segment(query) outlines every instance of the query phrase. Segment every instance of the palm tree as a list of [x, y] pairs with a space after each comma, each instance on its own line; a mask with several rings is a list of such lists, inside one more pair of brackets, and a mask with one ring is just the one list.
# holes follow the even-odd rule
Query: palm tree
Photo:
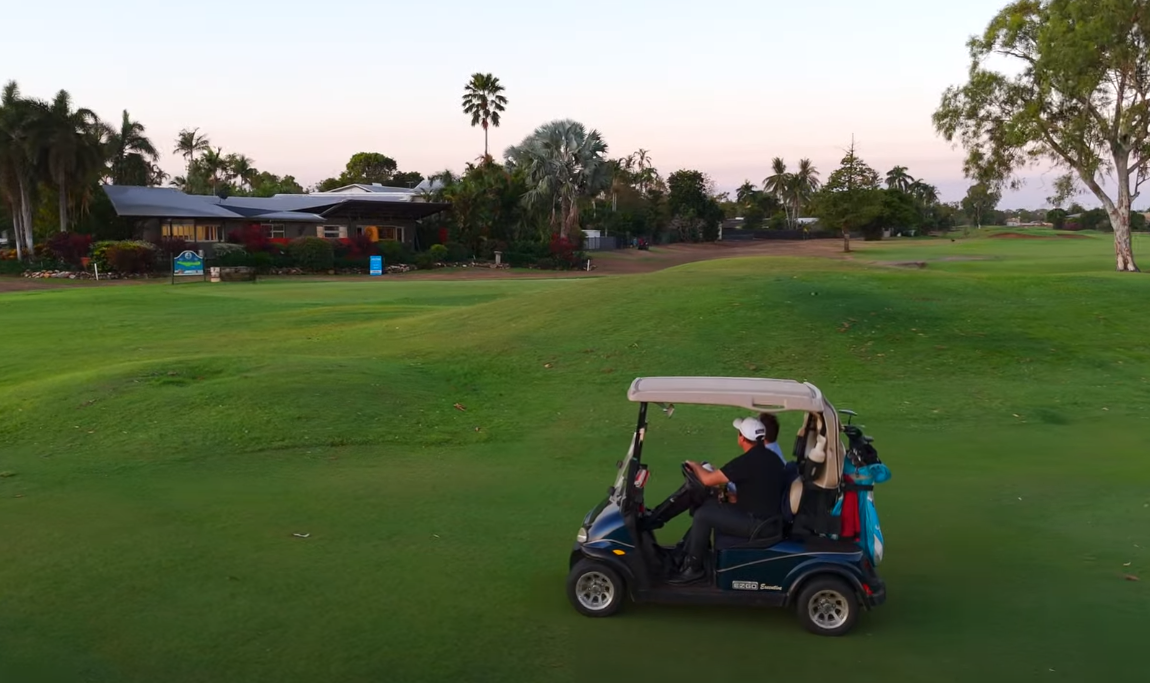
[[796, 222], [801, 216], [802, 208], [821, 187], [821, 183], [819, 179], [819, 173], [810, 160], [803, 158], [800, 162], [798, 171], [792, 176], [788, 185], [790, 191], [789, 193], [793, 208], [793, 217]]
[[41, 175], [43, 129], [47, 108], [43, 102], [22, 97], [16, 81], [9, 81], [0, 95], [0, 188], [11, 209], [15, 232], [18, 259], [33, 254], [32, 220], [33, 194], [38, 186]]
[[223, 180], [223, 176], [227, 171], [227, 162], [226, 158], [222, 153], [222, 148], [216, 148], [214, 149], [209, 149], [199, 158], [199, 165], [200, 169], [211, 184], [212, 193], [215, 193]]
[[938, 202], [939, 197], [937, 188], [932, 185], [916, 179], [909, 187], [907, 191], [920, 202], [927, 206], [930, 206]]
[[47, 170], [52, 183], [56, 185], [58, 192], [58, 210], [60, 231], [65, 232], [68, 227], [68, 213], [71, 200], [69, 193], [71, 187], [87, 185], [104, 166], [105, 162], [102, 146], [103, 125], [92, 111], [85, 109], [72, 110], [71, 95], [62, 89], [47, 109], [45, 120]]
[[606, 159], [607, 146], [598, 130], [588, 130], [580, 123], [570, 120], [560, 120], [544, 124], [517, 146], [509, 149], [505, 154], [510, 166], [524, 169], [530, 189], [523, 199], [528, 208], [542, 208], [549, 211], [551, 226], [559, 228], [560, 235], [567, 237], [579, 227], [579, 199], [592, 197], [609, 188], [611, 183], [611, 171]]
[[896, 166], [886, 174], [886, 183], [888, 188], [901, 191], [906, 192], [915, 181], [913, 177], [909, 175], [907, 167], [902, 166]]
[[463, 113], [471, 115], [471, 126], [481, 125], [484, 131], [485, 144], [484, 151], [484, 158], [489, 157], [488, 148], [488, 133], [489, 125], [499, 127], [501, 114], [505, 109], [507, 98], [502, 94], [504, 87], [500, 84], [499, 79], [491, 74], [474, 73], [465, 88], [465, 93], [463, 97]]
[[145, 135], [145, 128], [142, 124], [132, 121], [127, 110], [123, 110], [121, 126], [108, 136], [107, 145], [110, 176], [113, 184], [129, 184], [144, 185], [148, 182], [149, 165], [157, 161], [159, 155], [152, 143]]
[[786, 162], [781, 158], [776, 156], [772, 161], [772, 174], [762, 181], [763, 191], [772, 196], [784, 207], [788, 224], [791, 223], [789, 207], [788, 194], [792, 185], [791, 174], [787, 172]]
[[740, 207], [746, 207], [754, 198], [758, 191], [755, 185], [748, 180], [745, 181], [736, 191], [736, 201]]
[[244, 187], [251, 188], [251, 185], [258, 173], [251, 159], [241, 154], [229, 154], [225, 159], [228, 173], [230, 177], [239, 181]]
[[191, 173], [191, 165], [197, 154], [205, 152], [210, 149], [210, 141], [207, 136], [198, 133], [198, 128], [193, 129], [184, 129], [179, 132], [176, 145], [173, 152], [182, 156], [185, 158], [189, 177]]

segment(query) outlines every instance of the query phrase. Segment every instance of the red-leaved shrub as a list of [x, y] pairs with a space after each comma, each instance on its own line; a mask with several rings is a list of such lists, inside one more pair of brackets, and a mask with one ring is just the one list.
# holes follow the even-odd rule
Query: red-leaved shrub
[[248, 224], [229, 232], [227, 239], [228, 242], [242, 245], [246, 251], [253, 254], [259, 252], [270, 252], [272, 243], [269, 237], [259, 225], [255, 224]]
[[576, 250], [576, 245], [569, 239], [560, 235], [554, 235], [549, 246], [550, 257], [558, 268], [576, 268], [579, 264], [579, 256]]
[[80, 265], [82, 258], [88, 255], [92, 242], [92, 235], [67, 232], [57, 232], [48, 241], [48, 248], [56, 259], [74, 265]]

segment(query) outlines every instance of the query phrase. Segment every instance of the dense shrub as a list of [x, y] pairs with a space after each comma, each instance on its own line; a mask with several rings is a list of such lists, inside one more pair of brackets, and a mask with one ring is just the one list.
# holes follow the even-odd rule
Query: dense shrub
[[392, 265], [412, 263], [412, 255], [404, 243], [392, 240], [382, 241], [377, 243], [378, 250], [383, 256], [386, 265]]
[[232, 243], [220, 243], [215, 245], [214, 246], [214, 252], [217, 257], [222, 257], [226, 255], [241, 254], [247, 253], [245, 249], [241, 245]]
[[1130, 216], [1130, 226], [1132, 230], [1139, 231], [1143, 231], [1147, 229], [1147, 218], [1144, 214], [1137, 212], [1132, 212]]
[[289, 247], [289, 253], [295, 262], [296, 266], [305, 270], [318, 271], [331, 270], [334, 266], [334, 252], [332, 243], [327, 240], [317, 237], [302, 237], [292, 241]]
[[105, 255], [109, 269], [124, 274], [142, 274], [154, 271], [156, 266], [157, 249], [155, 245], [149, 242], [139, 241], [123, 241], [113, 243], [106, 248]]
[[118, 243], [114, 241], [99, 241], [91, 245], [90, 252], [93, 263], [99, 268], [106, 271], [111, 270], [107, 254], [108, 249]]
[[241, 245], [248, 253], [267, 252], [271, 251], [272, 245], [270, 238], [258, 224], [248, 224], [230, 231], [227, 237], [228, 242]]
[[29, 268], [24, 262], [13, 259], [0, 259], [0, 275], [19, 275]]
[[346, 244], [347, 256], [349, 258], [356, 259], [364, 257], [369, 257], [378, 253], [378, 248], [377, 243], [372, 241], [367, 235], [356, 235], [348, 240]]
[[0, 261], [9, 260], [17, 260], [17, 253], [16, 249], [0, 249]]
[[436, 261], [428, 251], [415, 256], [414, 263], [417, 269], [424, 270], [434, 269]]
[[446, 242], [447, 254], [446, 261], [452, 263], [458, 263], [467, 261], [471, 258], [471, 254], [465, 245], [458, 242]]
[[80, 266], [82, 258], [88, 256], [92, 242], [91, 235], [68, 232], [56, 232], [48, 241], [48, 247], [52, 255], [58, 260], [74, 266]]
[[448, 248], [442, 244], [433, 244], [428, 251], [428, 253], [435, 262], [446, 262], [449, 254]]

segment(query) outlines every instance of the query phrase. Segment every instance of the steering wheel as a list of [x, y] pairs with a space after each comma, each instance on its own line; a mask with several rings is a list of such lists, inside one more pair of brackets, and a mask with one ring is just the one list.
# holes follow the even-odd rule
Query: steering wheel
[[686, 484], [688, 488], [694, 491], [705, 491], [707, 487], [700, 481], [694, 472], [686, 462], [684, 462], [681, 467]]

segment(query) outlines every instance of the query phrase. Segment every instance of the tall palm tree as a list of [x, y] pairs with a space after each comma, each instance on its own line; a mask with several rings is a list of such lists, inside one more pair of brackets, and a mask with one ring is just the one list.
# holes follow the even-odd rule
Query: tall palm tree
[[503, 94], [504, 88], [500, 83], [498, 78], [490, 74], [475, 73], [465, 87], [465, 93], [463, 97], [463, 113], [471, 115], [471, 126], [481, 125], [484, 131], [484, 158], [489, 157], [488, 148], [488, 132], [489, 126], [499, 127], [502, 114], [508, 101]]
[[748, 180], [745, 181], [736, 191], [736, 201], [740, 207], [746, 207], [754, 198], [758, 191], [755, 185]]
[[250, 189], [253, 182], [258, 173], [251, 159], [241, 154], [230, 154], [225, 158], [228, 173], [230, 177], [236, 179], [245, 187]]
[[32, 220], [33, 195], [39, 183], [43, 166], [42, 149], [43, 131], [47, 108], [43, 102], [22, 97], [16, 81], [9, 81], [0, 94], [0, 190], [11, 209], [14, 224], [18, 259], [29, 257], [33, 254]]
[[222, 148], [216, 148], [214, 149], [209, 149], [200, 157], [199, 162], [200, 169], [211, 185], [212, 193], [216, 192], [224, 180], [224, 175], [227, 171], [228, 166], [226, 158], [222, 152]]
[[579, 228], [579, 199], [592, 197], [609, 188], [611, 183], [611, 171], [606, 159], [607, 146], [598, 130], [588, 130], [580, 123], [569, 120], [558, 120], [542, 125], [518, 146], [508, 149], [505, 154], [511, 166], [524, 169], [530, 189], [523, 198], [528, 208], [541, 208], [550, 212], [551, 225], [565, 238]]
[[780, 157], [775, 157], [772, 161], [772, 173], [763, 180], [762, 184], [764, 192], [774, 197], [784, 208], [788, 224], [791, 224], [788, 195], [792, 185], [792, 176], [787, 170], [785, 161]]
[[810, 160], [803, 158], [800, 162], [798, 171], [793, 174], [788, 185], [789, 193], [793, 211], [792, 216], [796, 222], [801, 216], [802, 208], [821, 187], [821, 183], [819, 179], [819, 173]]
[[70, 93], [61, 89], [47, 109], [45, 120], [47, 170], [52, 183], [56, 185], [58, 192], [58, 210], [60, 231], [65, 232], [68, 227], [69, 208], [72, 203], [69, 192], [72, 187], [87, 185], [105, 165], [104, 152], [102, 145], [103, 125], [92, 111], [84, 109], [73, 110]]
[[180, 131], [177, 137], [177, 141], [173, 152], [182, 156], [185, 158], [188, 175], [190, 176], [191, 172], [191, 165], [197, 154], [204, 153], [210, 149], [210, 141], [207, 136], [199, 133], [199, 128], [193, 129], [184, 129]]
[[920, 202], [927, 206], [930, 206], [937, 203], [939, 198], [938, 191], [936, 187], [921, 180], [915, 180], [909, 187], [907, 191]]
[[913, 177], [909, 175], [907, 167], [901, 166], [896, 166], [886, 174], [886, 183], [888, 188], [901, 191], [906, 192], [915, 181]]
[[144, 185], [148, 182], [149, 164], [158, 161], [158, 152], [150, 140], [146, 137], [144, 124], [132, 121], [128, 111], [124, 109], [119, 129], [112, 131], [107, 140], [107, 146], [109, 162], [109, 173], [113, 184], [129, 184]]

